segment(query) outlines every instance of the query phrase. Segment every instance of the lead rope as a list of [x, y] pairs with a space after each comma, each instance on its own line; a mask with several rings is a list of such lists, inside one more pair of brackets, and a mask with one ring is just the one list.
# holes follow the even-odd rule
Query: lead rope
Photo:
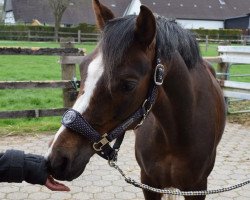
[[152, 192], [170, 195], [181, 196], [202, 196], [220, 193], [230, 191], [244, 186], [250, 183], [250, 180], [248, 180], [232, 186], [226, 187], [219, 189], [210, 190], [196, 191], [181, 191], [177, 189], [160, 189], [152, 187], [142, 183], [140, 183], [125, 175], [125, 174], [121, 168], [113, 161], [109, 161], [109, 165], [118, 171], [124, 178], [126, 182], [139, 188], [147, 190]]

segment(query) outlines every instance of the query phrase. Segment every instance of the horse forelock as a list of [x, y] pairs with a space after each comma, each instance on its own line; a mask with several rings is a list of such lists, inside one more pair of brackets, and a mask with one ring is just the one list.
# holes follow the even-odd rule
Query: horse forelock
[[[109, 21], [106, 25], [102, 33], [100, 43], [100, 48], [103, 54], [103, 59], [105, 74], [110, 82], [114, 71], [116, 67], [122, 65], [126, 58], [126, 54], [128, 49], [133, 43], [135, 40], [135, 36], [136, 18], [135, 14], [121, 18], [117, 18]], [[194, 35], [189, 31], [181, 27], [172, 20], [169, 20], [163, 17], [156, 16], [157, 29], [156, 40], [156, 52], [160, 52], [159, 56], [162, 60], [167, 62], [171, 60], [171, 56], [173, 52], [178, 51], [183, 58], [188, 68], [192, 68], [196, 66], [196, 63], [201, 60], [200, 52], [199, 51], [199, 47]]]
[[117, 18], [113, 20], [109, 21], [105, 27], [101, 36], [100, 45], [101, 50], [103, 53], [103, 60], [105, 72], [105, 74], [108, 78], [110, 81], [112, 78], [113, 72], [115, 69], [115, 67], [120, 66], [126, 57], [125, 53], [134, 40], [134, 36], [135, 24], [136, 16], [127, 16], [123, 18]]

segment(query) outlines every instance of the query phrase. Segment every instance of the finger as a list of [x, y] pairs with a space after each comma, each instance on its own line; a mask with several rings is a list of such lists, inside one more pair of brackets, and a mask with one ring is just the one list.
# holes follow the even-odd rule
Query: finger
[[50, 177], [50, 181], [53, 185], [57, 185], [60, 186], [58, 185], [65, 186], [64, 184], [57, 181], [52, 178], [54, 177]]
[[51, 180], [50, 178], [50, 182], [54, 184], [56, 184], [65, 185], [57, 181], [52, 178]]
[[48, 177], [46, 182], [45, 185], [47, 188], [53, 191], [70, 191], [70, 188], [61, 183], [60, 183], [56, 181], [51, 177]]
[[70, 188], [62, 184], [58, 185], [60, 184], [58, 184], [49, 183], [45, 185], [47, 188], [53, 191], [70, 191]]
[[70, 191], [70, 188], [66, 187], [68, 186], [62, 185], [47, 185], [46, 187], [51, 190], [54, 191]]

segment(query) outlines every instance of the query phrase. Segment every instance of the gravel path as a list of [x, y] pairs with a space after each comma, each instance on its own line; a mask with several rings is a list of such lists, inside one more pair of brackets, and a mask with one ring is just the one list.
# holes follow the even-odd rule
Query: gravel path
[[[66, 183], [72, 190], [69, 192], [53, 192], [44, 187], [36, 185], [31, 185], [27, 183], [18, 184], [0, 183], [0, 200], [16, 200], [20, 199], [39, 200], [85, 200], [83, 199], [94, 200], [114, 199], [123, 200], [143, 200], [143, 195], [141, 190], [127, 184], [119, 174], [113, 169], [109, 167], [106, 161], [97, 156], [94, 156], [83, 174], [74, 181]], [[218, 149], [216, 163], [213, 171], [209, 177], [209, 189], [214, 189], [235, 184], [245, 180], [250, 179], [250, 128], [235, 124], [227, 123], [226, 130]], [[0, 152], [11, 148], [23, 150], [30, 153], [45, 154], [49, 140], [54, 137], [51, 135], [40, 135], [35, 137], [8, 137], [0, 138]], [[123, 170], [132, 177], [139, 180], [139, 168], [134, 156], [134, 136], [132, 132], [127, 133], [119, 155], [119, 159], [118, 163]], [[211, 195], [206, 198], [210, 200], [214, 199], [219, 200], [250, 200], [250, 184], [240, 189], [218, 195]], [[180, 197], [175, 199], [181, 200], [184, 198]]]

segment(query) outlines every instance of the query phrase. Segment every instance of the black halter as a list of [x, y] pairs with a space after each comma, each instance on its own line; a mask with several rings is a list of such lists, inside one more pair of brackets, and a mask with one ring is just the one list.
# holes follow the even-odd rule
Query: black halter
[[[73, 109], [70, 109], [65, 112], [62, 118], [62, 124], [66, 127], [84, 136], [93, 143], [93, 148], [96, 152], [99, 155], [105, 159], [110, 160], [116, 160], [119, 149], [124, 137], [126, 130], [135, 122], [141, 119], [140, 123], [136, 125], [135, 129], [142, 125], [144, 121], [151, 109], [156, 99], [157, 95], [157, 86], [162, 85], [164, 76], [164, 66], [160, 63], [159, 59], [155, 68], [154, 77], [154, 82], [150, 86], [147, 98], [139, 109], [126, 120], [121, 124], [110, 132], [102, 135], [92, 128], [92, 127], [83, 117], [79, 112]], [[116, 142], [112, 148], [109, 143], [116, 139]]]

